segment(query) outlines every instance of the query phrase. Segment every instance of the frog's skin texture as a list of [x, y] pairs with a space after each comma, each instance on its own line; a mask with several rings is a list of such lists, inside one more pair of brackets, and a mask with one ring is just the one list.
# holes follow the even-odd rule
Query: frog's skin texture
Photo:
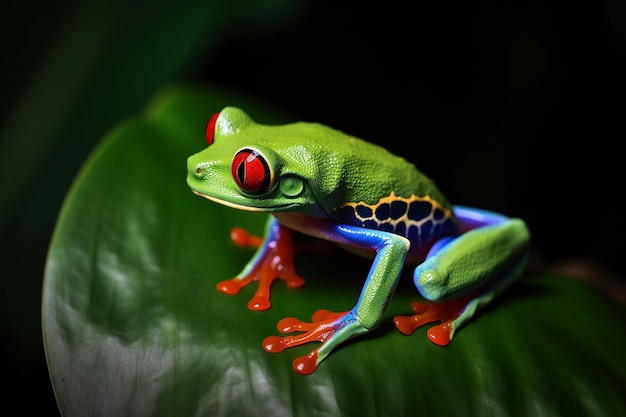
[[233, 232], [233, 239], [242, 246], [258, 246], [256, 253], [238, 276], [218, 283], [217, 287], [222, 293], [233, 294], [255, 281], [259, 287], [247, 306], [253, 310], [270, 309], [270, 288], [274, 279], [283, 279], [290, 288], [301, 287], [305, 282], [294, 269], [293, 231], [334, 242], [361, 254], [372, 255], [373, 262], [356, 305], [347, 312], [316, 311], [310, 323], [288, 317], [278, 322], [281, 333], [301, 332], [293, 335], [267, 337], [262, 343], [267, 352], [279, 352], [287, 348], [314, 341], [322, 342], [307, 355], [294, 360], [292, 367], [301, 374], [309, 374], [339, 345], [349, 339], [371, 331], [379, 325], [405, 264], [417, 265], [414, 271], [414, 282], [419, 292], [429, 303], [413, 303], [414, 316], [395, 316], [394, 321], [401, 333], [410, 334], [418, 327], [429, 322], [441, 322], [429, 329], [428, 336], [436, 344], [447, 345], [457, 329], [521, 274], [527, 262], [529, 233], [523, 221], [484, 210], [451, 205], [430, 179], [403, 158], [393, 155], [381, 147], [319, 124], [302, 122], [278, 126], [257, 124], [241, 109], [228, 107], [210, 118], [206, 130], [208, 148], [188, 158], [187, 182], [193, 192], [210, 200], [235, 208], [270, 213], [264, 238], [250, 236], [238, 229]]

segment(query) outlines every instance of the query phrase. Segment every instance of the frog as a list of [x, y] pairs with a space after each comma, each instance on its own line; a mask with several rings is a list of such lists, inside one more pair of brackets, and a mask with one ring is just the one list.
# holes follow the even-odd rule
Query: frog
[[261, 343], [266, 352], [273, 353], [312, 342], [319, 343], [307, 354], [293, 359], [292, 368], [304, 376], [313, 373], [324, 360], [344, 342], [371, 332], [379, 327], [405, 268], [411, 267], [414, 284], [419, 294], [409, 314], [393, 316], [393, 322], [399, 331], [408, 336], [425, 324], [435, 323], [427, 331], [428, 339], [440, 346], [447, 346], [457, 331], [525, 272], [529, 256], [530, 232], [524, 220], [484, 209], [451, 204], [431, 179], [406, 158], [392, 153], [384, 147], [320, 123], [301, 121], [284, 124], [261, 124], [239, 107], [227, 106], [209, 117], [205, 130], [206, 148], [188, 157], [186, 183], [194, 194], [231, 208], [268, 214], [263, 236], [256, 236], [238, 228], [233, 229], [232, 238], [238, 245], [257, 248], [239, 275], [217, 282], [216, 289], [225, 294], [238, 294], [243, 287], [256, 283], [256, 291], [248, 303], [248, 309], [262, 311], [271, 308], [271, 288], [275, 280], [282, 280], [288, 288], [301, 288], [306, 282], [296, 271], [294, 235], [300, 234], [331, 242], [372, 261], [353, 309], [337, 312], [322, 308], [314, 312], [309, 321], [288, 317], [279, 320], [276, 327], [281, 335], [269, 335]]

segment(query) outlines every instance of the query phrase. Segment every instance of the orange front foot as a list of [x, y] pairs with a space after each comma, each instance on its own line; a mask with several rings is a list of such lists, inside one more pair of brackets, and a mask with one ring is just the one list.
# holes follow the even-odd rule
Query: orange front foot
[[427, 334], [430, 340], [437, 345], [444, 346], [450, 342], [454, 334], [453, 321], [462, 314], [468, 304], [475, 296], [475, 294], [470, 294], [465, 296], [453, 299], [440, 303], [436, 303], [428, 304], [420, 302], [413, 302], [411, 306], [413, 311], [417, 314], [409, 316], [394, 316], [394, 322], [397, 328], [403, 333], [410, 336], [417, 328], [429, 323], [438, 321], [442, 323], [429, 328]]
[[348, 312], [337, 313], [326, 310], [318, 310], [312, 317], [312, 322], [308, 323], [291, 317], [280, 320], [276, 326], [281, 333], [300, 331], [305, 333], [297, 335], [280, 337], [276, 336], [269, 336], [264, 339], [263, 346], [266, 351], [272, 353], [281, 352], [285, 349], [311, 342], [322, 342], [321, 346], [308, 354], [295, 359], [292, 364], [294, 369], [299, 373], [305, 375], [313, 373], [318, 365], [330, 352], [334, 347], [345, 340], [348, 336], [339, 337], [341, 329], [347, 329], [347, 325], [351, 322]]
[[261, 246], [263, 242], [263, 237], [261, 236], [253, 235], [244, 229], [239, 227], [235, 227], [231, 229], [230, 236], [231, 240], [239, 247], [248, 247], [257, 248]]
[[238, 245], [244, 247], [258, 247], [256, 254], [244, 269], [240, 275], [234, 278], [222, 281], [217, 284], [217, 289], [221, 292], [227, 294], [238, 294], [242, 288], [254, 282], [258, 282], [258, 287], [256, 293], [248, 303], [248, 308], [252, 310], [266, 310], [271, 307], [270, 296], [272, 283], [277, 279], [282, 279], [288, 288], [297, 288], [304, 285], [304, 279], [297, 275], [294, 264], [294, 253], [292, 231], [274, 220], [268, 230], [268, 237], [265, 241], [260, 237], [251, 235], [241, 228], [234, 228], [231, 232], [231, 239]]

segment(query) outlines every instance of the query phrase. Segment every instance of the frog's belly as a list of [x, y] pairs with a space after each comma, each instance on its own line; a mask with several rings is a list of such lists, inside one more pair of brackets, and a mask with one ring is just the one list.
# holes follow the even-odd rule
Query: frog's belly
[[[352, 246], [347, 244], [335, 243], [340, 247], [348, 252], [349, 252], [368, 259], [374, 259], [376, 252], [374, 249]], [[428, 251], [413, 251], [409, 250], [405, 259], [404, 263], [410, 265], [416, 265], [424, 261], [425, 256]]]
[[[333, 227], [328, 224], [338, 224], [330, 219], [319, 218], [299, 213], [288, 213], [273, 213], [274, 216], [285, 226], [304, 234], [331, 241], [352, 253], [372, 259], [375, 255], [375, 249], [346, 243], [347, 241], [339, 242], [337, 237], [327, 231]], [[445, 228], [440, 226], [437, 230], [431, 227], [420, 229], [416, 227], [404, 228], [405, 234], [395, 233], [408, 239], [412, 242], [404, 263], [418, 264], [424, 260], [428, 252], [434, 243], [442, 237], [453, 235], [458, 232], [456, 225], [452, 222], [444, 222]], [[390, 232], [387, 230], [382, 230], [371, 227], [364, 227], [358, 224], [352, 226], [362, 227], [365, 230], [385, 232]]]

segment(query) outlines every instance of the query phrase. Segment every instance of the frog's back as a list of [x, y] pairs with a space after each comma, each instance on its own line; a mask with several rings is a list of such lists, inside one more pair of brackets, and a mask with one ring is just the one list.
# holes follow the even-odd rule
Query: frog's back
[[434, 242], [446, 235], [458, 235], [458, 223], [449, 202], [432, 181], [411, 163], [399, 156], [392, 154], [383, 147], [353, 137], [337, 138], [332, 151], [323, 156], [321, 177], [325, 179], [327, 190], [333, 190], [332, 207], [328, 207], [331, 217], [342, 223], [378, 230], [391, 232], [407, 237], [411, 243], [410, 257], [423, 259]]
[[390, 196], [393, 191], [396, 196], [409, 198], [413, 195], [428, 196], [443, 206], [449, 208], [450, 204], [432, 181], [412, 164], [402, 157], [393, 154], [383, 147], [320, 124], [300, 122], [289, 125], [289, 129], [283, 129], [280, 133], [287, 137], [275, 139], [287, 141], [289, 145], [283, 149], [282, 155], [288, 157], [296, 168], [294, 173], [306, 178], [308, 183], [314, 187], [318, 200], [341, 204], [346, 201], [359, 202], [372, 205], [377, 203], [381, 197]]

